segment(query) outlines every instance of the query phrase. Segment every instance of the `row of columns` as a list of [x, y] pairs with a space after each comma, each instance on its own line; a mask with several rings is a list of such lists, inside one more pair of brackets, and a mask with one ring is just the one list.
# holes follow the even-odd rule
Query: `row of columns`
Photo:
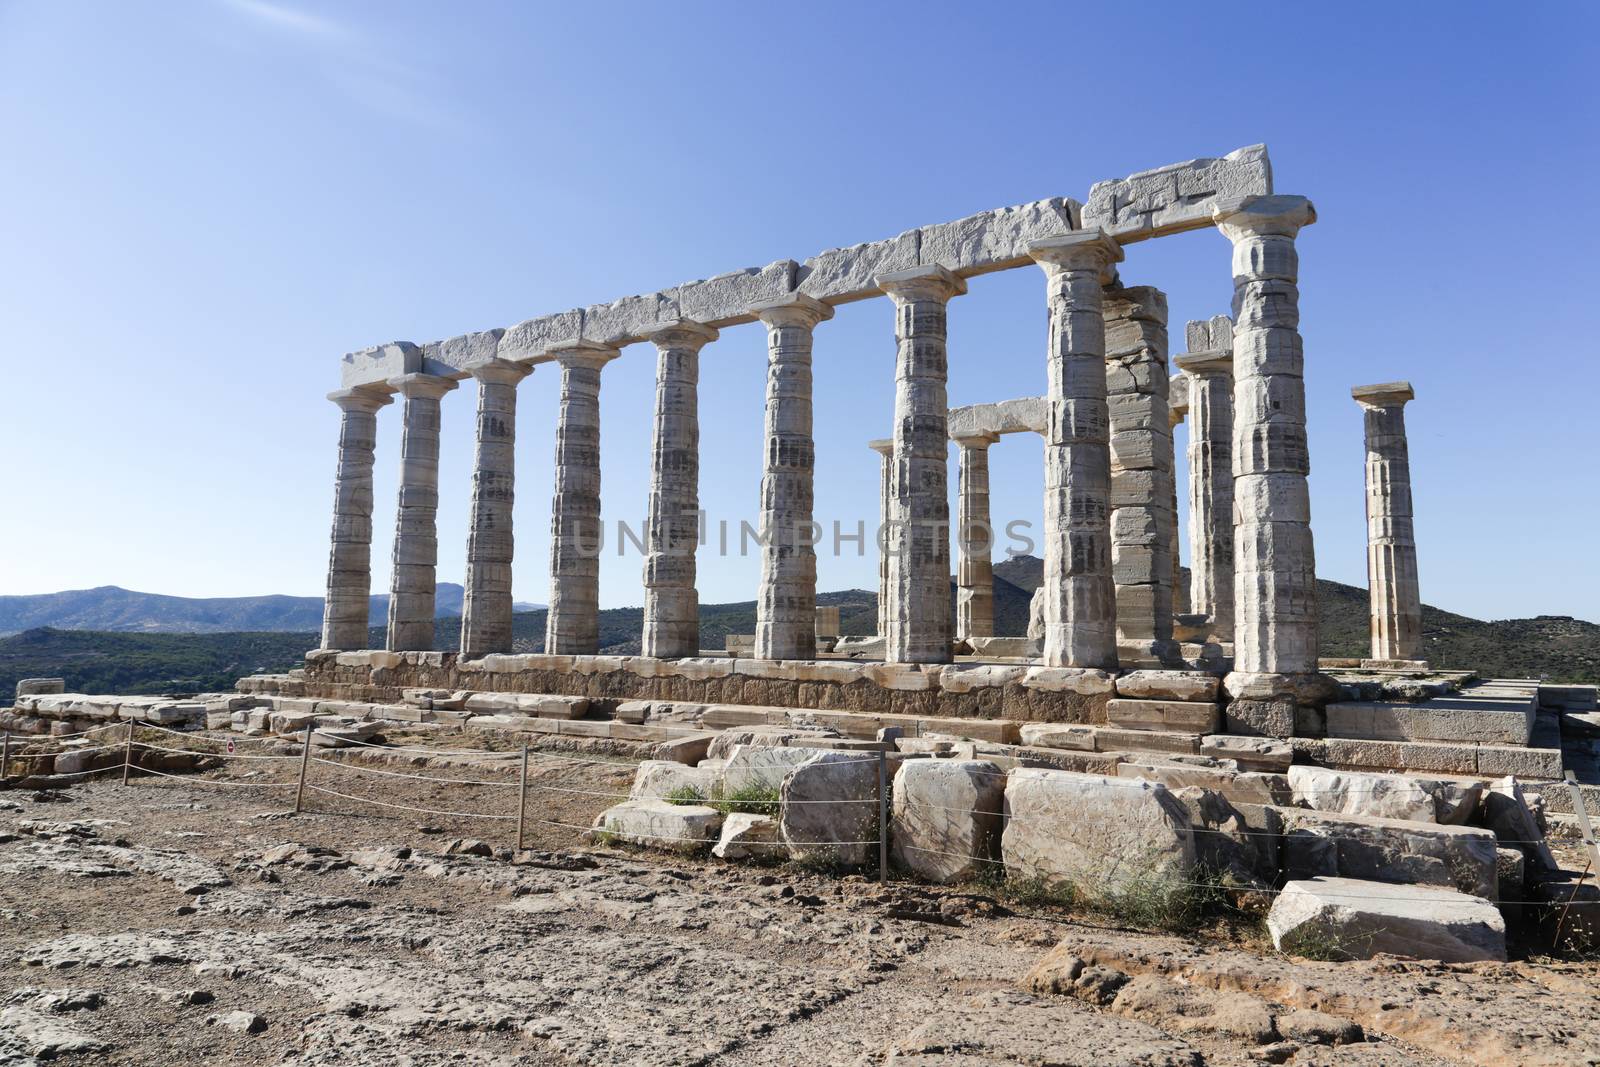
[[[1101, 231], [1036, 241], [1028, 251], [1046, 274], [1049, 325], [1046, 365], [1044, 660], [1051, 665], [1112, 668], [1118, 663], [1119, 567], [1124, 575], [1125, 618], [1150, 616], [1151, 627], [1127, 635], [1140, 642], [1170, 643], [1174, 529], [1168, 425], [1164, 300], [1157, 310], [1149, 291], [1119, 290], [1112, 301], [1115, 358], [1129, 357], [1125, 385], [1108, 395], [1106, 288], [1123, 251]], [[1234, 244], [1236, 335], [1233, 464], [1240, 543], [1234, 600], [1244, 621], [1237, 645], [1241, 670], [1289, 672], [1315, 669], [1315, 603], [1305, 474], [1304, 407], [1293, 237], [1314, 215], [1304, 198], [1266, 196], [1217, 212], [1217, 225]], [[964, 280], [939, 266], [881, 275], [875, 283], [894, 302], [897, 346], [894, 436], [884, 451], [887, 551], [880, 576], [880, 627], [892, 662], [941, 662], [950, 659], [946, 303], [967, 290]], [[394, 391], [404, 398], [402, 466], [387, 641], [392, 650], [430, 649], [433, 638], [440, 397], [456, 383], [434, 375], [408, 374], [377, 388], [333, 394], [343, 413], [324, 646], [364, 647], [369, 580], [375, 412]], [[755, 655], [776, 660], [814, 657], [816, 564], [813, 546], [812, 331], [833, 309], [797, 294], [751, 310], [768, 328], [769, 351], [761, 510], [764, 543]], [[654, 329], [658, 365], [645, 578], [644, 652], [656, 656], [690, 656], [699, 650], [694, 551], [698, 538], [698, 356], [717, 331], [681, 320]], [[598, 546], [600, 542], [599, 393], [601, 368], [619, 354], [615, 347], [582, 340], [552, 351], [561, 375], [546, 651], [591, 654], [598, 645]], [[527, 368], [496, 361], [471, 369], [480, 389], [462, 652], [475, 656], [510, 649], [515, 388]], [[987, 440], [962, 443], [962, 587], [987, 592], [988, 544], [967, 541], [973, 518], [987, 519]], [[977, 592], [957, 608], [964, 633], [992, 629], [992, 599]], [[1113, 485], [1113, 433], [1125, 492]]]

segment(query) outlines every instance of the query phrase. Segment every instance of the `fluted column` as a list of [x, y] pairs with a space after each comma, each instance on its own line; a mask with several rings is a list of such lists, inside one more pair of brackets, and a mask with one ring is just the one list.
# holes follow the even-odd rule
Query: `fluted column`
[[1178, 495], [1177, 490], [1178, 468], [1175, 459], [1176, 429], [1185, 422], [1189, 409], [1189, 388], [1187, 379], [1180, 371], [1169, 378], [1168, 423], [1168, 441], [1173, 450], [1169, 457], [1172, 474], [1169, 507], [1174, 519], [1174, 524], [1171, 542], [1172, 596], [1174, 616], [1191, 613], [1189, 584], [1181, 578], [1181, 540], [1178, 534]]
[[1232, 460], [1233, 416], [1233, 358], [1230, 346], [1189, 352], [1177, 358], [1176, 363], [1187, 376], [1191, 409], [1191, 428], [1188, 455], [1190, 477], [1191, 601], [1194, 612], [1210, 616], [1209, 638], [1220, 643], [1234, 640], [1234, 485]]
[[763, 542], [754, 657], [761, 659], [814, 659], [816, 652], [815, 623], [816, 567], [813, 535], [814, 457], [812, 390], [812, 344], [814, 327], [834, 314], [832, 307], [799, 293], [786, 299], [758, 304], [750, 310], [768, 327], [768, 367], [760, 528]]
[[1421, 660], [1422, 615], [1413, 524], [1413, 509], [1403, 405], [1414, 398], [1414, 391], [1407, 381], [1353, 388], [1352, 395], [1364, 411], [1366, 455], [1365, 469], [1371, 638], [1371, 657], [1375, 660]]
[[392, 570], [386, 646], [389, 651], [431, 650], [434, 644], [437, 546], [438, 471], [441, 397], [457, 387], [455, 381], [434, 375], [413, 373], [389, 379], [388, 383], [404, 397], [399, 501], [392, 555]]
[[698, 476], [699, 472], [698, 375], [700, 349], [719, 335], [716, 330], [693, 322], [679, 321], [659, 324], [648, 334], [658, 353], [644, 575], [645, 599], [641, 654], [652, 657], [671, 658], [697, 655], [699, 650], [698, 595], [696, 585], [696, 550], [699, 534]]
[[1213, 211], [1217, 226], [1233, 244], [1234, 373], [1233, 440], [1235, 567], [1235, 671], [1244, 674], [1311, 674], [1317, 670], [1318, 624], [1313, 541], [1310, 524], [1302, 340], [1299, 332], [1296, 233], [1317, 218], [1310, 200], [1295, 196], [1262, 196], [1220, 203]]
[[1028, 250], [1046, 274], [1049, 318], [1045, 445], [1043, 659], [1044, 665], [1113, 668], [1117, 665], [1116, 596], [1111, 570], [1109, 425], [1102, 287], [1123, 255], [1119, 246], [1100, 230], [1033, 243]]
[[332, 530], [321, 648], [359, 651], [368, 645], [373, 497], [373, 473], [376, 438], [376, 412], [392, 400], [385, 391], [369, 387], [343, 390], [328, 395], [341, 410], [341, 421]]
[[869, 446], [880, 455], [880, 506], [878, 528], [875, 537], [878, 555], [877, 635], [886, 638], [889, 600], [888, 585], [889, 580], [887, 534], [889, 528], [890, 502], [893, 473], [893, 439], [877, 439], [870, 442]]
[[892, 663], [949, 662], [952, 654], [948, 480], [947, 300], [966, 291], [966, 282], [943, 267], [931, 266], [889, 273], [874, 280], [895, 304], [897, 346], [893, 476], [891, 494], [889, 580], [890, 605], [884, 658]]
[[515, 487], [515, 448], [517, 385], [532, 371], [529, 365], [497, 359], [468, 368], [478, 383], [476, 443], [462, 615], [460, 652], [463, 659], [511, 651], [513, 618], [512, 573], [514, 554], [513, 510]]
[[992, 541], [993, 537], [990, 516], [988, 449], [999, 438], [995, 433], [956, 438], [960, 449], [958, 495], [958, 523], [957, 540], [959, 552], [957, 573], [956, 636], [960, 639], [994, 636]]
[[545, 650], [549, 654], [590, 655], [598, 650], [598, 585], [599, 553], [602, 548], [599, 399], [601, 367], [619, 355], [617, 348], [582, 339], [553, 349], [551, 353], [561, 369], [560, 402], [555, 449], [555, 482], [551, 524], [550, 601], [548, 610]]
[[1178, 648], [1173, 641], [1172, 550], [1177, 525], [1171, 506], [1173, 491], [1173, 450], [1168, 422], [1168, 353], [1167, 296], [1155, 287], [1114, 285], [1104, 292], [1104, 309], [1111, 474], [1111, 543], [1117, 631], [1123, 665], [1178, 666]]

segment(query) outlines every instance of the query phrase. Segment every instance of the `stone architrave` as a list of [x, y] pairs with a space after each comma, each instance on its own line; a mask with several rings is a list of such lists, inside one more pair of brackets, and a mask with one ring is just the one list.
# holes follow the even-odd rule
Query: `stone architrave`
[[880, 455], [880, 508], [878, 526], [875, 538], [878, 554], [877, 634], [882, 637], [887, 634], [888, 590], [888, 554], [885, 540], [889, 523], [893, 470], [893, 439], [877, 439], [869, 442], [869, 446]]
[[550, 591], [545, 648], [547, 654], [592, 655], [598, 650], [598, 573], [603, 534], [600, 511], [600, 441], [599, 398], [601, 369], [620, 354], [614, 347], [583, 339], [552, 348], [551, 354], [561, 368], [560, 406], [556, 437], [554, 493], [551, 522]]
[[399, 501], [392, 555], [391, 593], [388, 612], [386, 648], [390, 651], [430, 651], [434, 645], [437, 549], [438, 472], [441, 398], [458, 385], [454, 380], [424, 373], [412, 373], [389, 379], [389, 385], [404, 397]]
[[1232, 641], [1234, 624], [1234, 530], [1232, 446], [1233, 366], [1231, 320], [1221, 315], [1209, 322], [1199, 321], [1189, 323], [1190, 351], [1174, 361], [1188, 378], [1191, 429], [1188, 453], [1190, 479], [1191, 601], [1193, 612], [1210, 616], [1210, 637], [1217, 642]]
[[1117, 665], [1116, 596], [1111, 570], [1109, 417], [1107, 407], [1106, 349], [1102, 286], [1111, 279], [1114, 264], [1122, 259], [1121, 247], [1099, 230], [1033, 243], [1028, 251], [1046, 273], [1049, 314], [1045, 451], [1043, 618], [1043, 664], [1050, 666], [1113, 668]]
[[948, 663], [952, 657], [952, 626], [949, 589], [950, 560], [948, 483], [947, 302], [966, 291], [966, 282], [943, 267], [929, 266], [880, 275], [875, 282], [895, 303], [897, 344], [893, 479], [891, 496], [889, 578], [890, 603], [885, 659], [894, 663]]
[[768, 329], [768, 366], [760, 527], [762, 542], [761, 584], [757, 601], [755, 657], [759, 659], [813, 659], [816, 653], [815, 626], [816, 570], [813, 509], [814, 493], [813, 383], [812, 364], [813, 333], [817, 324], [833, 317], [832, 307], [798, 292], [780, 300], [755, 304], [750, 310]]
[[959, 552], [957, 572], [956, 635], [958, 639], [994, 636], [993, 577], [992, 551], [993, 535], [990, 517], [988, 448], [999, 438], [994, 434], [954, 437], [960, 449], [958, 484], [958, 517], [957, 541]]
[[1111, 471], [1111, 551], [1116, 600], [1116, 623], [1121, 656], [1131, 664], [1176, 664], [1179, 651], [1173, 640], [1172, 553], [1176, 524], [1173, 509], [1173, 448], [1168, 420], [1167, 303], [1165, 294], [1152, 287], [1112, 287], [1105, 290], [1106, 360]]
[[1232, 270], [1235, 291], [1233, 443], [1235, 564], [1234, 587], [1235, 632], [1234, 671], [1240, 674], [1315, 674], [1318, 655], [1318, 614], [1308, 486], [1303, 346], [1299, 330], [1296, 234], [1317, 219], [1312, 203], [1302, 196], [1253, 196], [1218, 203], [1212, 213], [1217, 226], [1233, 245]]
[[373, 480], [378, 410], [392, 401], [383, 387], [367, 387], [332, 392], [329, 397], [341, 410], [341, 422], [333, 520], [321, 648], [358, 651], [368, 646], [371, 574], [370, 560], [372, 535]]
[[496, 359], [469, 368], [479, 387], [471, 509], [461, 629], [461, 657], [470, 658], [511, 651], [513, 617], [512, 568], [514, 556], [513, 510], [515, 485], [515, 448], [517, 385], [533, 370], [529, 365]]
[[1409, 382], [1396, 382], [1352, 388], [1352, 395], [1364, 412], [1366, 457], [1365, 472], [1372, 659], [1387, 661], [1421, 659], [1421, 607], [1413, 524], [1413, 507], [1403, 406], [1415, 397]]
[[1188, 584], [1181, 579], [1181, 540], [1178, 534], [1177, 517], [1178, 513], [1177, 498], [1178, 469], [1175, 457], [1176, 429], [1185, 422], [1189, 409], [1189, 387], [1187, 379], [1180, 372], [1172, 375], [1169, 380], [1168, 419], [1169, 443], [1175, 448], [1168, 467], [1172, 472], [1172, 491], [1169, 497], [1169, 509], [1175, 518], [1171, 543], [1172, 571], [1172, 596], [1174, 616], [1190, 613], [1190, 597]]
[[718, 331], [696, 323], [681, 320], [664, 323], [649, 333], [658, 353], [644, 583], [645, 591], [642, 654], [649, 657], [674, 658], [698, 655], [699, 635], [696, 552], [699, 535], [699, 440], [697, 391], [700, 348], [717, 337]]

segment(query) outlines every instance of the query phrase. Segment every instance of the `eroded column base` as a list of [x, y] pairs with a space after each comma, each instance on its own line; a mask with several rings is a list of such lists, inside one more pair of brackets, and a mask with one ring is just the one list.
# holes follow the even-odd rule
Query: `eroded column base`
[[1339, 696], [1340, 686], [1337, 679], [1315, 672], [1288, 674], [1233, 672], [1224, 677], [1224, 689], [1231, 699], [1224, 711], [1227, 733], [1283, 738], [1323, 736], [1326, 732], [1323, 708]]

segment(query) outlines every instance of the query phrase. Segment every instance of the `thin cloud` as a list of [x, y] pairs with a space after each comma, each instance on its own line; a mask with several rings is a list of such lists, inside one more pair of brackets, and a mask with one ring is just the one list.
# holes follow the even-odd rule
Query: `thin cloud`
[[325, 38], [341, 38], [350, 36], [348, 29], [341, 24], [325, 17], [263, 0], [224, 0], [226, 5], [263, 23], [306, 36]]
[[369, 37], [350, 24], [267, 0], [222, 0], [223, 5], [260, 25], [294, 38], [321, 60], [322, 73], [329, 83], [349, 100], [376, 113], [438, 130], [459, 130], [464, 124], [443, 101], [443, 93], [429, 88], [427, 75], [411, 65], [401, 65], [383, 57], [386, 51], [371, 44]]

